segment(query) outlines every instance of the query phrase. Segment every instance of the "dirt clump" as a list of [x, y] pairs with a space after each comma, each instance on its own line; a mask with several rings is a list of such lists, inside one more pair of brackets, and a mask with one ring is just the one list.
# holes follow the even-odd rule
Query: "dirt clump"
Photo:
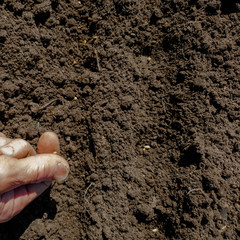
[[[54, 0], [1, 0], [0, 5], [0, 130], [12, 138], [22, 137], [35, 146], [39, 137], [46, 130], [55, 131], [60, 137], [62, 154], [70, 162], [71, 174], [67, 182], [61, 186], [56, 184], [11, 221], [0, 226], [0, 239], [65, 239], [104, 239], [240, 239], [239, 201], [240, 165], [239, 159], [240, 131], [239, 123], [240, 89], [239, 79], [240, 69], [240, 26], [238, 1], [200, 1], [169, 0], [165, 1], [107, 0], [98, 1]], [[53, 103], [41, 108], [54, 99]]]

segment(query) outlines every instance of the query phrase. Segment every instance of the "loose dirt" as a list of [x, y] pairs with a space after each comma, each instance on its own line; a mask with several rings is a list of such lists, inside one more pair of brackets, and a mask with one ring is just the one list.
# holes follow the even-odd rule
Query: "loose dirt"
[[120, 240], [163, 239], [240, 239], [240, 161], [239, 157], [240, 133], [239, 115], [240, 97], [240, 6], [238, 1], [202, 0], [185, 1], [181, 0], [97, 0], [0, 0], [0, 130], [12, 138], [24, 138], [35, 146], [40, 135], [47, 130], [55, 131], [60, 137], [62, 155], [70, 162], [71, 174], [64, 185], [55, 184], [46, 192], [10, 222], [0, 225], [0, 240], [44, 240], [75, 240], [84, 239], [99, 240], [116, 239]]

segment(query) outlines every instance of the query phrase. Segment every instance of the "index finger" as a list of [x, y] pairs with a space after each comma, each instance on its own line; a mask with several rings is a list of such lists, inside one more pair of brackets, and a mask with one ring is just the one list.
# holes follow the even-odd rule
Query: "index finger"
[[0, 147], [1, 147], [7, 144], [11, 141], [11, 139], [6, 137], [6, 135], [1, 132], [0, 133]]
[[13, 140], [5, 138], [2, 138], [2, 144], [5, 140], [5, 143], [2, 147], [0, 144], [0, 155], [5, 155], [19, 159], [24, 157], [36, 155], [36, 153], [32, 146], [26, 141], [22, 139], [15, 139]]

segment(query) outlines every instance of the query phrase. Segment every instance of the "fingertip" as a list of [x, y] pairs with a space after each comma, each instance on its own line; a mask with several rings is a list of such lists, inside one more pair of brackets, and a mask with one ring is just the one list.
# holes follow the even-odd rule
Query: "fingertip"
[[65, 163], [58, 163], [57, 165], [57, 169], [54, 175], [54, 180], [55, 180], [59, 183], [63, 183], [67, 178], [69, 174], [69, 165]]
[[37, 152], [38, 154], [49, 153], [53, 153], [60, 154], [60, 148], [58, 136], [53, 132], [46, 132], [42, 134], [39, 140], [37, 148]]
[[9, 143], [10, 141], [11, 143], [11, 139], [7, 138], [6, 135], [5, 135], [2, 133], [0, 133], [0, 147], [1, 147]]

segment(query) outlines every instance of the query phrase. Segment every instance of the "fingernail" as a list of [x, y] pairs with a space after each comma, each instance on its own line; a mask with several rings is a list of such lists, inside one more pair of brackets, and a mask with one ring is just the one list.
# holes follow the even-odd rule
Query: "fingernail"
[[55, 174], [55, 178], [57, 182], [61, 183], [65, 181], [67, 179], [69, 172], [68, 168], [63, 164], [61, 163], [60, 162], [57, 166], [57, 170]]
[[5, 146], [7, 147], [2, 147], [1, 149], [1, 153], [4, 155], [9, 155], [9, 156], [13, 155], [14, 151], [14, 148], [11, 146]]

